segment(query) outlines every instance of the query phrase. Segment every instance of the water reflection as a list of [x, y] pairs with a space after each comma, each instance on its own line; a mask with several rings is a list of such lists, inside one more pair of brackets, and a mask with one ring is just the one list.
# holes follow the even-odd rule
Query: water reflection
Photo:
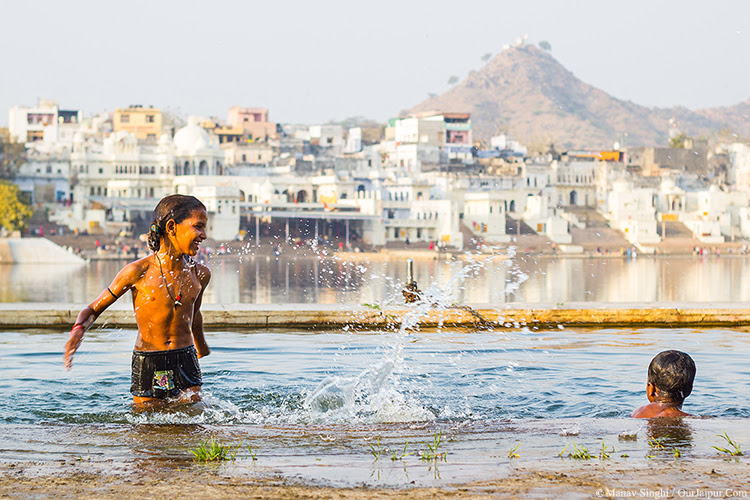
[[[431, 259], [416, 259], [414, 263], [415, 278], [422, 290], [433, 287], [459, 303], [492, 304], [516, 303], [621, 302], [742, 302], [750, 299], [750, 288], [741, 286], [750, 278], [750, 266], [746, 257], [698, 258], [694, 257], [621, 259], [617, 258], [544, 258], [519, 255], [510, 260], [501, 258], [450, 261]], [[281, 255], [216, 258], [209, 263], [214, 278], [204, 297], [204, 303], [231, 304], [319, 303], [323, 304], [402, 303], [401, 288], [405, 279], [405, 262], [401, 260], [355, 261], [313, 257], [297, 258]], [[115, 261], [96, 261], [84, 266], [54, 266], [28, 265], [0, 266], [0, 302], [35, 302], [86, 303], [96, 296], [109, 284], [124, 263]]]
[[675, 448], [679, 449], [692, 447], [693, 435], [688, 419], [680, 418], [656, 418], [654, 419], [649, 419], [647, 425], [647, 436], [652, 444], [652, 448], [673, 452]]

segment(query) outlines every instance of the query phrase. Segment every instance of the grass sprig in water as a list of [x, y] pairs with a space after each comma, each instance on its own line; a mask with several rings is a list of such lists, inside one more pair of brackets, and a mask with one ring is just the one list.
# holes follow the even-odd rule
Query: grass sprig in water
[[370, 452], [373, 456], [375, 461], [379, 460], [380, 456], [387, 450], [381, 446], [380, 442], [380, 438], [378, 437], [376, 441], [376, 445], [370, 444], [369, 443]]
[[732, 449], [727, 448], [723, 447], [711, 446], [720, 452], [728, 454], [732, 456], [742, 456], [744, 455], [738, 442], [732, 440], [724, 430], [722, 435], [716, 435], [723, 438]]
[[568, 457], [578, 460], [589, 460], [594, 458], [586, 448], [582, 446], [578, 447], [574, 441], [573, 445], [574, 447], [573, 452], [568, 454]]
[[235, 460], [236, 455], [239, 445], [233, 452], [231, 446], [226, 446], [219, 443], [215, 438], [211, 438], [201, 443], [194, 449], [189, 450], [194, 456], [194, 460], [197, 462], [204, 463], [216, 461], [231, 461]]
[[512, 459], [516, 458], [520, 458], [520, 455], [517, 453], [516, 452], [520, 446], [521, 443], [519, 442], [515, 447], [510, 450], [508, 454], [508, 458]]
[[407, 453], [408, 441], [406, 441], [403, 450], [400, 454], [396, 453], [396, 451], [391, 450], [392, 455], [391, 458], [392, 461], [402, 460], [406, 457], [413, 454], [412, 452]]
[[610, 454], [615, 452], [615, 450], [614, 446], [610, 446], [604, 445], [606, 444], [602, 442], [602, 449], [600, 453], [599, 454], [599, 459], [601, 460], [608, 459], [610, 458]]
[[440, 445], [442, 438], [442, 432], [440, 431], [434, 435], [433, 443], [427, 443], [428, 449], [419, 451], [420, 458], [424, 461], [433, 461], [437, 462], [439, 460], [446, 461], [446, 453], [444, 452], [438, 453], [438, 449]]

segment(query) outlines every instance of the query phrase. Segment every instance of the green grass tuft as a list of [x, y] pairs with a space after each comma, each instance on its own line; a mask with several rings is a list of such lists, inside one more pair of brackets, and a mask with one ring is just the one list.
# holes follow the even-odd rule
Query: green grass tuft
[[220, 444], [215, 438], [211, 438], [201, 443], [196, 448], [188, 450], [194, 455], [194, 460], [197, 462], [204, 463], [218, 461], [231, 461], [235, 460], [237, 451], [242, 443], [233, 451], [231, 446], [227, 446]]
[[724, 430], [722, 435], [716, 435], [726, 440], [728, 446], [729, 446], [733, 449], [731, 449], [725, 447], [711, 446], [722, 453], [728, 454], [732, 456], [742, 456], [744, 455], [738, 442], [732, 440]]

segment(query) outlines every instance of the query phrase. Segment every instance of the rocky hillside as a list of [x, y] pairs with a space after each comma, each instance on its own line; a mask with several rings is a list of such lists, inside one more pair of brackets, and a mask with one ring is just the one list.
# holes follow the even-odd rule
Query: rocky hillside
[[651, 108], [614, 98], [603, 91], [579, 80], [548, 53], [532, 45], [523, 45], [506, 49], [444, 94], [427, 99], [407, 112], [412, 113], [428, 111], [471, 112], [475, 138], [486, 138], [501, 132], [508, 132], [517, 140], [530, 145], [554, 143], [557, 149], [574, 148], [609, 148], [626, 133], [628, 146], [647, 145], [666, 145], [670, 118], [676, 118], [681, 131], [692, 137], [709, 137], [726, 128], [742, 137], [750, 137], [750, 100], [734, 106], [693, 111], [683, 107], [667, 108]]

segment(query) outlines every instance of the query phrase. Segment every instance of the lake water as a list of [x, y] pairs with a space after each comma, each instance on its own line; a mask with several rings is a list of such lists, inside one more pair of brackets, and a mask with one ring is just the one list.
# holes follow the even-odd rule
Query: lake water
[[[750, 415], [750, 370], [747, 363], [750, 341], [746, 329], [559, 329], [499, 328], [489, 331], [456, 330], [367, 332], [359, 331], [207, 331], [213, 353], [202, 361], [205, 403], [143, 413], [134, 412], [130, 403], [130, 357], [136, 332], [95, 327], [88, 333], [70, 372], [62, 370], [62, 349], [68, 333], [43, 330], [4, 331], [0, 337], [0, 389], [0, 461], [37, 463], [46, 470], [99, 470], [111, 474], [128, 473], [148, 467], [186, 467], [193, 463], [189, 449], [211, 437], [235, 446], [244, 443], [235, 462], [222, 466], [226, 474], [279, 476], [312, 484], [394, 486], [446, 484], [495, 477], [514, 466], [508, 452], [516, 447], [521, 458], [560, 471], [560, 452], [582, 445], [596, 455], [605, 447], [618, 468], [643, 467], [645, 462], [673, 463], [675, 447], [683, 460], [720, 462], [725, 458], [712, 446], [727, 446], [719, 435], [725, 431], [746, 448], [750, 443], [747, 420]], [[669, 302], [740, 302], [748, 299], [746, 257], [597, 259], [514, 256], [451, 261], [415, 260], [415, 276], [421, 289], [442, 304], [460, 303]], [[203, 300], [207, 303], [295, 304], [299, 303], [400, 305], [406, 264], [402, 260], [380, 261], [249, 256], [214, 259], [210, 264], [213, 278]], [[0, 266], [0, 302], [88, 303], [109, 284], [124, 262], [100, 261], [81, 266]], [[683, 410], [705, 417], [671, 422], [651, 422], [627, 418], [634, 408], [645, 403], [646, 368], [653, 355], [666, 348], [690, 352], [698, 366], [695, 387]], [[447, 460], [420, 460], [438, 434]], [[246, 444], [251, 444], [257, 460], [252, 460]], [[654, 449], [652, 437], [666, 446]]]
[[[445, 296], [458, 303], [486, 303], [649, 302], [738, 302], [750, 300], [750, 256], [651, 258], [558, 258], [515, 255], [509, 259], [499, 256], [495, 258], [451, 261], [427, 259], [414, 260], [415, 277], [421, 289]], [[263, 304], [294, 303], [359, 304], [368, 303], [390, 304], [402, 302], [401, 292], [407, 268], [404, 260], [374, 261], [344, 261], [334, 257], [314, 258], [271, 257], [247, 255], [243, 257], [214, 258], [209, 264], [212, 271], [212, 281], [204, 297], [204, 302], [225, 304], [238, 303]], [[88, 303], [108, 285], [125, 261], [95, 261], [83, 266], [0, 266], [0, 302], [43, 302]]]
[[[135, 331], [94, 328], [89, 332], [69, 373], [62, 370], [61, 353], [67, 334], [47, 331], [5, 331], [0, 338], [0, 383], [4, 396], [0, 411], [0, 460], [33, 461], [63, 468], [79, 462], [112, 474], [150, 465], [184, 467], [192, 461], [188, 449], [211, 436], [234, 445], [244, 442], [237, 461], [225, 467], [230, 474], [278, 474], [310, 483], [390, 485], [440, 484], [495, 476], [511, 463], [506, 454], [518, 444], [520, 457], [556, 467], [562, 448], [576, 444], [598, 454], [603, 445], [617, 449], [611, 456], [625, 468], [651, 460], [674, 461], [673, 450], [679, 447], [683, 460], [716, 460], [723, 430], [746, 447], [750, 444], [746, 418], [750, 417], [750, 370], [746, 361], [750, 340], [746, 331], [723, 329], [561, 329], [538, 331], [511, 328], [488, 331], [356, 332], [260, 332], [212, 331], [206, 336], [214, 352], [202, 360], [206, 408], [187, 406], [166, 411], [134, 413], [129, 403], [130, 358]], [[644, 403], [646, 368], [653, 354], [670, 347], [691, 353], [698, 367], [694, 390], [683, 407], [689, 413], [709, 417], [662, 424], [627, 418], [634, 408]], [[444, 437], [439, 451], [447, 453], [446, 462], [423, 461], [417, 456], [438, 433]], [[410, 455], [392, 462], [392, 451], [406, 447]], [[651, 437], [665, 439], [665, 450], [652, 450]], [[253, 462], [244, 446], [250, 443], [259, 460]], [[376, 460], [374, 450], [383, 452]]]

